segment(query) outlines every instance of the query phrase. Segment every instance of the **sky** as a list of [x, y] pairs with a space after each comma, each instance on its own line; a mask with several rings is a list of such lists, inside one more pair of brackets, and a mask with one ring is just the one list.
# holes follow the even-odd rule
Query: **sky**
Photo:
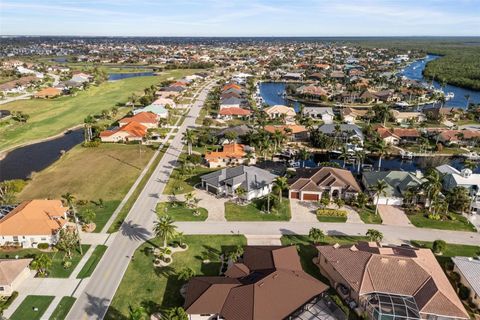
[[480, 36], [480, 0], [0, 0], [0, 35], [56, 35], [101, 36]]

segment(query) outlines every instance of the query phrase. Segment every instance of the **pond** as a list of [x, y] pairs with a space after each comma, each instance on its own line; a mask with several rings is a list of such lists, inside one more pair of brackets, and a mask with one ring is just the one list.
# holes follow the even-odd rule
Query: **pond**
[[83, 129], [78, 129], [54, 139], [18, 148], [8, 153], [0, 162], [0, 181], [15, 179], [25, 179], [29, 177], [32, 172], [37, 172], [44, 169], [60, 158], [62, 151], [68, 151], [83, 141]]
[[116, 73], [111, 73], [108, 75], [108, 79], [109, 81], [113, 81], [130, 78], [137, 77], [149, 76], [153, 76], [156, 74], [152, 71], [148, 71], [150, 72], [136, 72]]

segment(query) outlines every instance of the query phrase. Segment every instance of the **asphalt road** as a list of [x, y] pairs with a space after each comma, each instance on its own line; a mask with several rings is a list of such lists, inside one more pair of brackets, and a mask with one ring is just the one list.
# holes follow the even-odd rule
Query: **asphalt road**
[[152, 237], [153, 224], [156, 219], [155, 207], [163, 191], [176, 162], [183, 148], [182, 137], [187, 128], [195, 126], [195, 121], [211, 87], [207, 87], [201, 91], [170, 145], [133, 206], [129, 214], [99, 263], [84, 290], [68, 314], [67, 319], [77, 320], [84, 319], [103, 319], [127, 268], [132, 255], [139, 245]]

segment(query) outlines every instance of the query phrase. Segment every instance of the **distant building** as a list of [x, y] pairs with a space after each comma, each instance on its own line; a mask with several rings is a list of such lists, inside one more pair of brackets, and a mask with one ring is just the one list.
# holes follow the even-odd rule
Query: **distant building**
[[[243, 164], [248, 165], [253, 165], [256, 161], [254, 153], [253, 154], [254, 149], [248, 146], [241, 144], [234, 143], [223, 145], [223, 151], [210, 151], [205, 154], [205, 159], [208, 164], [210, 168], [216, 168]], [[247, 159], [247, 152], [251, 152], [251, 157]]]
[[151, 112], [140, 112], [131, 117], [127, 117], [120, 120], [119, 121], [119, 126], [123, 127], [124, 126], [133, 121], [138, 123], [146, 127], [147, 128], [157, 128], [158, 126], [158, 122], [160, 117], [156, 114]]
[[127, 124], [118, 128], [102, 131], [100, 134], [100, 138], [102, 142], [123, 142], [142, 141], [145, 137], [147, 133], [147, 127], [135, 121], [132, 121]]

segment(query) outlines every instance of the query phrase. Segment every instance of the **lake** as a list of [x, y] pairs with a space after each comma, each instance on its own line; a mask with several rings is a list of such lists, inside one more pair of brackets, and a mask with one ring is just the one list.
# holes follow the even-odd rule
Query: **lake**
[[15, 179], [25, 179], [29, 177], [32, 172], [37, 172], [46, 168], [61, 157], [61, 150], [68, 151], [83, 141], [83, 129], [78, 129], [54, 139], [18, 148], [8, 153], [0, 162], [0, 181]]
[[153, 71], [148, 71], [150, 72], [138, 72], [118, 73], [111, 73], [108, 75], [108, 79], [109, 81], [113, 81], [130, 78], [136, 77], [149, 76], [153, 76], [155, 75]]

